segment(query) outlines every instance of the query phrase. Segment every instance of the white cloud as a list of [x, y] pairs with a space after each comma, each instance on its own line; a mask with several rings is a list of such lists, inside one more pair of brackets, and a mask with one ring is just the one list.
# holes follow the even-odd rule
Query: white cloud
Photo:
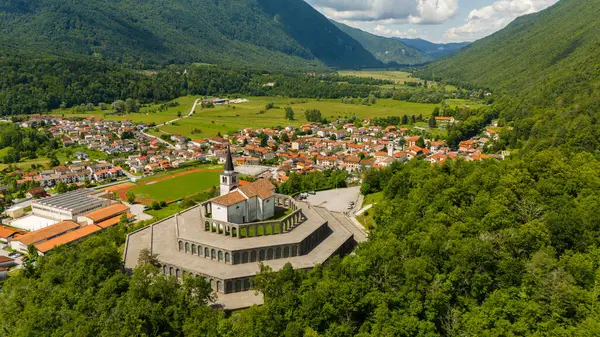
[[309, 0], [309, 3], [327, 16], [335, 20], [367, 21], [370, 22], [374, 21], [391, 20], [402, 21], [417, 24], [439, 24], [454, 16], [458, 8], [458, 0]]
[[425, 32], [421, 31], [420, 32], [413, 28], [405, 30], [402, 30], [391, 28], [388, 26], [380, 25], [376, 25], [372, 32], [375, 34], [388, 37], [412, 38], [416, 38]]
[[472, 41], [489, 35], [503, 28], [515, 19], [520, 16], [537, 12], [554, 4], [559, 0], [499, 0], [488, 6], [473, 10], [469, 13], [466, 24], [448, 29], [443, 37], [447, 40], [454, 41]]
[[445, 21], [456, 14], [458, 7], [458, 0], [420, 0], [417, 7], [420, 15], [416, 17], [412, 17], [409, 19], [411, 23], [420, 24], [437, 24]]

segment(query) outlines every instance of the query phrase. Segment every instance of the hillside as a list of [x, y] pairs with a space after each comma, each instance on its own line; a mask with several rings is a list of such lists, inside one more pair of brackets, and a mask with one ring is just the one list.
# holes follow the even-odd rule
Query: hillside
[[541, 12], [519, 18], [504, 29], [465, 48], [456, 54], [427, 66], [427, 73], [454, 82], [468, 83], [504, 91], [520, 97], [527, 97], [529, 103], [538, 106], [568, 105], [597, 93], [600, 79], [600, 55], [597, 51], [600, 44], [600, 2], [595, 1], [563, 0], [555, 5]]
[[469, 45], [469, 42], [455, 43], [434, 43], [426, 40], [420, 39], [398, 38], [394, 38], [397, 40], [402, 42], [406, 45], [419, 50], [430, 56], [430, 57], [434, 59], [438, 59], [444, 56], [455, 52]]
[[591, 151], [597, 154], [600, 148], [600, 36], [600, 1], [563, 0], [546, 10], [519, 18], [504, 29], [467, 47], [453, 55], [430, 64], [422, 75], [429, 78], [435, 77], [458, 85], [485, 87], [493, 90], [496, 109], [500, 114], [500, 118], [513, 125], [513, 130], [502, 139], [503, 144], [513, 148], [524, 148], [523, 154], [529, 151], [538, 151], [552, 147], [559, 147], [569, 152]]
[[384, 63], [396, 63], [400, 65], [410, 65], [423, 64], [434, 59], [425, 53], [398, 40], [392, 38], [388, 38], [377, 36], [356, 28], [351, 27], [341, 23], [332, 20], [333, 23], [341, 30], [353, 38], [357, 41], [380, 61]]
[[284, 3], [274, 0], [215, 1], [207, 0], [149, 1], [123, 0], [118, 1], [104, 0], [51, 0], [29, 1], [5, 0], [0, 2], [0, 48], [15, 46], [25, 53], [67, 56], [76, 54], [89, 55], [132, 64], [161, 64], [195, 62], [218, 63], [233, 63], [304, 67], [327, 66], [343, 68], [374, 67], [382, 65], [356, 41], [338, 29], [323, 16], [302, 0], [288, 0]]

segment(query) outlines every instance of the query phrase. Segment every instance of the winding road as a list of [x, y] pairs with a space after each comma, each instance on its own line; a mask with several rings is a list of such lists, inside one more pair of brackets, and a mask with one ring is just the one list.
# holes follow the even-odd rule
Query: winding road
[[[202, 99], [203, 98], [198, 98], [194, 103], [190, 111], [187, 115], [171, 120], [161, 124], [156, 125], [155, 127], [160, 127], [166, 125], [172, 124], [172, 123], [189, 117], [193, 115], [196, 107]], [[141, 131], [141, 133], [148, 137], [153, 138], [166, 145], [169, 149], [174, 149], [174, 146], [168, 142], [160, 138], [147, 133], [145, 131]], [[161, 132], [168, 134], [170, 133], [163, 131], [162, 131]]]

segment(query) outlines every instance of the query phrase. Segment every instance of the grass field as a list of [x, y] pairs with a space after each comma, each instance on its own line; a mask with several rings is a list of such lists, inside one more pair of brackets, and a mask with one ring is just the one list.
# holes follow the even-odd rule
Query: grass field
[[[272, 97], [247, 97], [250, 102], [234, 105], [223, 105], [208, 109], [196, 108], [195, 114], [190, 117], [159, 127], [159, 131], [149, 131], [154, 135], [159, 136], [164, 133], [177, 134], [189, 137], [193, 139], [213, 136], [219, 133], [224, 134], [238, 131], [246, 127], [259, 128], [294, 125], [298, 126], [308, 122], [304, 116], [304, 112], [309, 109], [319, 109], [323, 116], [330, 120], [347, 117], [367, 118], [409, 115], [423, 115], [426, 119], [439, 104], [430, 104], [416, 103], [386, 99], [382, 99], [370, 106], [351, 104], [344, 104], [338, 99], [323, 99], [325, 100]], [[98, 110], [86, 113], [76, 113], [74, 109], [54, 110], [51, 114], [64, 114], [65, 116], [78, 117], [94, 116], [100, 119], [113, 120], [131, 120], [135, 122], [139, 122], [160, 124], [177, 118], [178, 111], [185, 115], [189, 112], [197, 96], [187, 96], [175, 99], [181, 105], [169, 109], [163, 112], [147, 113], [152, 107], [143, 107], [141, 113], [137, 113], [121, 115], [105, 115], [105, 111]], [[357, 73], [382, 77], [390, 77], [400, 81], [407, 79], [408, 73], [402, 72], [365, 72], [341, 72], [345, 73]], [[295, 110], [295, 120], [291, 121], [284, 119], [284, 108], [289, 105]], [[476, 107], [474, 103], [464, 100], [449, 100], [447, 104], [460, 106], [469, 105]], [[269, 103], [274, 103], [276, 108], [265, 111], [265, 106]]]
[[[210, 109], [197, 109], [196, 114], [188, 118], [181, 120], [174, 124], [162, 126], [160, 130], [193, 138], [198, 138], [215, 135], [217, 132], [226, 133], [234, 132], [247, 127], [258, 128], [293, 125], [297, 126], [307, 123], [303, 113], [309, 109], [319, 109], [323, 116], [330, 120], [338, 118], [355, 116], [359, 118], [367, 118], [409, 115], [418, 115], [429, 116], [437, 105], [406, 102], [389, 99], [383, 99], [371, 106], [348, 104], [344, 104], [339, 100], [298, 99], [259, 97], [249, 97], [250, 102], [242, 104], [227, 106], [220, 106]], [[284, 108], [289, 105], [295, 110], [295, 121], [289, 121], [284, 118]], [[272, 102], [277, 107], [261, 113], [259, 112], [265, 109], [265, 105]]]
[[158, 177], [153, 177], [155, 182], [151, 181], [142, 185], [139, 185], [130, 190], [136, 195], [136, 199], [141, 202], [146, 201], [171, 201], [180, 199], [189, 196], [194, 195], [211, 188], [219, 183], [219, 176], [220, 172], [216, 171], [204, 171], [202, 172], [193, 172], [158, 181]]
[[179, 106], [167, 108], [167, 110], [154, 113], [149, 113], [150, 110], [159, 106], [160, 105], [150, 105], [142, 107], [140, 113], [135, 113], [119, 115], [106, 114], [110, 111], [103, 111], [98, 108], [96, 110], [84, 113], [77, 112], [75, 108], [63, 109], [57, 109], [50, 112], [51, 115], [63, 115], [66, 117], [88, 117], [93, 116], [99, 119], [112, 120], [130, 120], [134, 122], [139, 122], [160, 124], [177, 118], [178, 112], [180, 112], [184, 115], [188, 114], [194, 102], [198, 97], [194, 96], [183, 96], [172, 101], [178, 102]]
[[[11, 164], [12, 166], [24, 169], [32, 168], [31, 167], [32, 164], [48, 166], [50, 161], [47, 157], [41, 157], [43, 158], [38, 158], [29, 160], [25, 160], [18, 163], [15, 163]], [[9, 165], [10, 164], [0, 164], [0, 170], [6, 169]]]
[[397, 84], [402, 85], [408, 82], [424, 82], [417, 78], [413, 78], [410, 73], [401, 71], [389, 71], [367, 70], [363, 71], [339, 71], [338, 73], [342, 76], [351, 76], [367, 78], [372, 78], [382, 80], [387, 80], [392, 81]]

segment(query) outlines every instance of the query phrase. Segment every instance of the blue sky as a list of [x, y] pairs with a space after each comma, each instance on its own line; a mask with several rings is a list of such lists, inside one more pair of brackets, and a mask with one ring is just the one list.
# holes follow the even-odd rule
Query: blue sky
[[381, 36], [396, 37], [421, 38], [435, 42], [452, 42], [473, 41], [489, 35], [503, 28], [519, 16], [540, 11], [556, 3], [559, 0], [306, 0], [310, 4], [326, 16], [330, 18]]

